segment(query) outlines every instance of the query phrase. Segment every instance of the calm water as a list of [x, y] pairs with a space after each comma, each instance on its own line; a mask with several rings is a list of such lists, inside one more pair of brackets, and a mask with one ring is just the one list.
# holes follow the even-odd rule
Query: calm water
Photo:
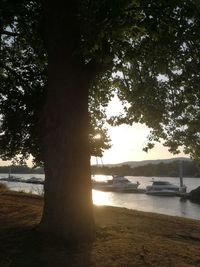
[[[200, 204], [193, 203], [188, 200], [182, 200], [178, 197], [166, 197], [154, 196], [143, 194], [124, 193], [108, 192], [104, 192], [93, 190], [93, 200], [94, 204], [101, 205], [107, 205], [121, 207], [125, 207], [131, 209], [139, 210], [143, 211], [160, 213], [164, 214], [196, 219], [200, 220]], [[34, 185], [23, 183], [17, 183], [11, 182], [6, 184], [13, 190], [21, 191], [30, 192], [37, 194], [41, 194], [43, 190], [43, 185]], [[187, 187], [187, 193], [194, 189], [200, 186], [200, 178], [184, 178], [184, 183]], [[151, 177], [126, 177], [130, 180], [134, 182], [139, 181], [140, 183], [139, 188], [144, 188], [148, 185], [151, 185]], [[165, 177], [160, 178], [156, 178], [156, 180], [166, 180], [174, 184], [179, 185], [179, 178]], [[32, 174], [18, 174], [17, 176], [27, 179], [33, 177], [44, 178], [44, 175]], [[95, 176], [96, 180], [102, 180], [109, 179], [112, 177], [106, 176]], [[0, 174], [0, 178], [3, 177], [7, 177], [7, 174]]]

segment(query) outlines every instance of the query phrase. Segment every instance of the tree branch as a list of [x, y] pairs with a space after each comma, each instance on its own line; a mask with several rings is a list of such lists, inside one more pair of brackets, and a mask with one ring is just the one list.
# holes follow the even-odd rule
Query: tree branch
[[9, 31], [3, 30], [0, 32], [1, 35], [13, 36], [13, 37], [17, 36], [17, 34]]
[[4, 64], [1, 62], [0, 63], [0, 67], [4, 69], [9, 72], [17, 78], [15, 79], [18, 79], [22, 84], [23, 85], [28, 86], [29, 88], [29, 84], [24, 80], [23, 79], [21, 75], [19, 74], [14, 70], [8, 66]]
[[124, 81], [129, 92], [130, 92], [130, 87], [126, 77], [126, 75], [122, 66], [122, 72]]

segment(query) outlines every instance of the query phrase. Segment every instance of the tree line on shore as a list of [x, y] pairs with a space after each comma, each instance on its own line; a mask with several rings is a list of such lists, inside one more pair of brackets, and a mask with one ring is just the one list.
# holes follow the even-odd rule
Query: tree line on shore
[[31, 168], [26, 165], [12, 165], [8, 166], [0, 166], [0, 173], [9, 173], [13, 174], [11, 173], [17, 174], [15, 173], [26, 174], [30, 174], [28, 173], [35, 174], [44, 174], [44, 169], [39, 167], [37, 168]]
[[[169, 163], [164, 163], [162, 162], [155, 164], [150, 163], [142, 166], [132, 167], [128, 164], [124, 164], [120, 166], [112, 166], [112, 167], [104, 165], [100, 166], [95, 165], [91, 166], [91, 173], [93, 174], [112, 175], [116, 174], [120, 175], [133, 176], [160, 176], [175, 177], [179, 176], [179, 165], [181, 163], [177, 160]], [[12, 165], [8, 166], [0, 166], [0, 173], [8, 173], [10, 172], [16, 174], [16, 173], [27, 174], [31, 173], [34, 174], [44, 174], [44, 170], [42, 167], [34, 168], [29, 167], [26, 165]], [[183, 161], [183, 166], [182, 170], [183, 172], [183, 176], [188, 177], [200, 177], [200, 167], [193, 161]]]
[[[94, 165], [91, 169], [93, 174], [114, 175], [114, 174], [130, 176], [156, 176], [175, 177], [179, 176], [180, 168], [180, 162], [179, 160], [168, 163], [163, 163], [163, 162], [156, 164], [148, 164], [141, 166], [134, 167], [130, 167], [130, 165], [126, 164], [119, 166], [110, 167], [105, 165], [103, 166], [98, 166]], [[193, 161], [184, 161], [182, 164], [182, 168], [183, 176], [188, 177], [200, 177], [200, 169], [198, 165]]]

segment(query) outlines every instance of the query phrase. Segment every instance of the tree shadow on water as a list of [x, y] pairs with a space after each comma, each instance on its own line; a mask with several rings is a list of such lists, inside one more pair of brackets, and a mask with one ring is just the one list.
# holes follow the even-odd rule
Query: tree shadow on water
[[4, 264], [0, 266], [9, 267], [86, 267], [91, 266], [90, 258], [92, 243], [88, 244], [81, 244], [77, 245], [73, 244], [67, 244], [55, 238], [51, 238], [47, 235], [43, 235], [34, 229], [24, 229], [26, 228], [15, 231], [15, 236], [12, 237], [12, 244], [9, 245], [9, 251], [6, 256], [4, 253]]

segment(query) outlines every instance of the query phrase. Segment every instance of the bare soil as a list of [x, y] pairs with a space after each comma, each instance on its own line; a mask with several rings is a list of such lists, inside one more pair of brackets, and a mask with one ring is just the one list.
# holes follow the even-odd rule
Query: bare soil
[[0, 194], [0, 267], [141, 267], [187, 267], [192, 266], [196, 267], [200, 266], [200, 221], [137, 211], [121, 208], [117, 208], [105, 206], [94, 206], [94, 212], [96, 224], [96, 236], [94, 241], [88, 244], [70, 245], [41, 234], [37, 230], [37, 226], [40, 220], [43, 205], [43, 201], [42, 197], [22, 193], [18, 193], [4, 190]]

